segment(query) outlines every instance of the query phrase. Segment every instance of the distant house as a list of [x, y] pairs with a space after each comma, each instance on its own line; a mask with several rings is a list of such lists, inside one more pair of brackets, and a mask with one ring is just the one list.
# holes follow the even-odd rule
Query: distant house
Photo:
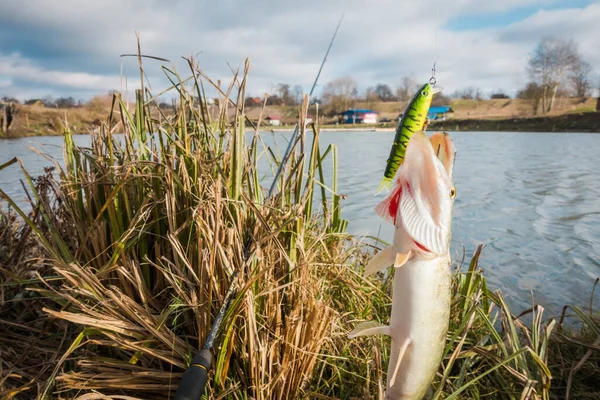
[[379, 113], [375, 111], [366, 109], [350, 109], [346, 111], [339, 114], [340, 118], [340, 123], [347, 124], [359, 123], [370, 124], [376, 124], [378, 121], [378, 117]]
[[[311, 114], [307, 114], [306, 116], [305, 123], [308, 124], [312, 123], [313, 121], [313, 116]], [[300, 116], [298, 116], [298, 121], [300, 120]]]
[[433, 121], [436, 120], [442, 120], [442, 121], [447, 119], [449, 113], [454, 113], [450, 106], [433, 106], [429, 108], [428, 115], [427, 115], [429, 119]]
[[245, 105], [249, 107], [257, 107], [262, 106], [263, 102], [263, 100], [259, 97], [247, 97], [245, 101]]
[[268, 116], [267, 116], [265, 120], [266, 120], [267, 124], [273, 126], [279, 126], [281, 125], [281, 121], [279, 117], [274, 115], [270, 115]]

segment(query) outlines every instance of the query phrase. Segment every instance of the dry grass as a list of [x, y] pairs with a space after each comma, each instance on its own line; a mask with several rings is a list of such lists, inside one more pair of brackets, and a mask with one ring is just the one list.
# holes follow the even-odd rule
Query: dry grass
[[64, 129], [63, 122], [66, 118], [72, 129], [79, 133], [84, 133], [90, 130], [97, 129], [106, 115], [107, 111], [103, 110], [85, 107], [62, 109], [31, 105], [19, 105], [19, 114], [9, 132], [8, 137], [38, 136], [47, 135], [61, 135]]

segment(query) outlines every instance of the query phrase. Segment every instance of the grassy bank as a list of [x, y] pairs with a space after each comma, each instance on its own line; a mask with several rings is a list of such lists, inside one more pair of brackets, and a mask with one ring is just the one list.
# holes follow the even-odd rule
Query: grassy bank
[[[477, 119], [473, 118], [465, 119], [450, 118], [444, 121], [433, 121], [429, 127], [429, 131], [441, 130], [446, 131], [498, 131], [521, 132], [600, 132], [600, 113], [594, 112], [574, 113], [542, 117], [514, 118], [504, 119], [500, 118], [492, 119]], [[350, 130], [375, 132], [380, 131], [394, 131], [397, 126], [397, 122], [383, 123], [374, 125], [354, 124], [334, 125], [336, 124], [321, 125], [322, 131], [346, 131]], [[292, 131], [294, 127], [272, 127], [275, 129]]]
[[452, 131], [510, 131], [533, 132], [600, 132], [600, 112], [589, 112], [587, 113], [576, 113], [544, 117], [524, 118], [496, 119], [450, 119], [446, 121], [434, 121], [429, 129], [447, 130]]
[[62, 135], [64, 129], [63, 122], [66, 120], [73, 131], [77, 133], [86, 133], [98, 129], [102, 123], [110, 109], [112, 98], [107, 97], [97, 97], [84, 106], [75, 108], [68, 108], [62, 109], [47, 107], [41, 104], [35, 105], [17, 105], [18, 113], [6, 136], [7, 138], [34, 136], [41, 136]]
[[[390, 277], [362, 278], [362, 269], [379, 242], [363, 243], [347, 235], [337, 188], [337, 153], [335, 145], [319, 147], [319, 128], [312, 125], [300, 134], [288, 161], [279, 159], [277, 150], [263, 145], [256, 125], [251, 141], [246, 142], [246, 113], [243, 103], [247, 71], [242, 71], [222, 93], [223, 104], [233, 104], [233, 115], [222, 105], [215, 120], [208, 114], [203, 90], [213, 83], [190, 61], [190, 80], [165, 70], [174, 85], [171, 90], [179, 96], [179, 105], [173, 114], [164, 115], [147, 89], [140, 90], [131, 109], [117, 96], [89, 148], [77, 148], [65, 123], [65, 166], [34, 180], [15, 159], [0, 165], [0, 174], [22, 171], [33, 208], [26, 215], [1, 191], [4, 208], [0, 216], [0, 356], [0, 398], [163, 399], [171, 397], [192, 355], [202, 345], [234, 275], [238, 290], [220, 332], [207, 395], [210, 399], [277, 399], [300, 398], [337, 399], [381, 398], [389, 347], [388, 338], [347, 339], [347, 334], [360, 320], [375, 319], [385, 322], [390, 314]], [[490, 291], [478, 266], [481, 247], [461, 273], [455, 265], [451, 321], [444, 358], [429, 394], [436, 399], [500, 399], [564, 397], [567, 392], [574, 399], [598, 398], [600, 322], [595, 312], [569, 308], [573, 332], [546, 318], [540, 305], [519, 316], [509, 311], [500, 292]], [[263, 181], [257, 167], [259, 160], [283, 169], [273, 197], [265, 195], [271, 178]], [[323, 164], [333, 163], [333, 181], [324, 181]], [[124, 140], [118, 141], [111, 133], [125, 131]]]

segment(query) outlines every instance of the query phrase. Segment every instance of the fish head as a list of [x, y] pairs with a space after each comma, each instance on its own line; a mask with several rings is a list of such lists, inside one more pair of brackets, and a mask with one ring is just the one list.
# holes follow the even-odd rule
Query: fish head
[[405, 160], [398, 178], [398, 184], [403, 185], [399, 201], [397, 224], [402, 223], [402, 230], [408, 237], [413, 245], [412, 250], [422, 255], [435, 257], [447, 254], [450, 246], [452, 210], [456, 192], [452, 178], [456, 151], [454, 143], [447, 133], [435, 133], [430, 139], [422, 132], [417, 132], [411, 136], [407, 147]]
[[433, 95], [439, 92], [440, 88], [434, 86], [429, 83], [422, 85], [419, 90], [416, 94], [416, 98], [415, 100], [419, 108], [423, 107], [428, 109], [432, 101]]

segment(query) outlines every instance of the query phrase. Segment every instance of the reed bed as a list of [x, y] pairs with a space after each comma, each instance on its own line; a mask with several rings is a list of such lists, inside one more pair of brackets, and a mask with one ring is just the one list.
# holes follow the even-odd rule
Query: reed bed
[[[178, 98], [174, 111], [167, 113], [158, 107], [157, 98], [142, 81], [133, 106], [116, 94], [102, 129], [91, 136], [89, 148], [75, 147], [66, 120], [64, 124], [64, 163], [40, 178], [31, 178], [21, 164], [26, 191], [31, 198], [32, 212], [26, 213], [0, 190], [8, 209], [0, 213], [0, 277], [0, 398], [170, 399], [194, 353], [202, 346], [230, 283], [238, 287], [220, 332], [206, 398], [212, 399], [353, 399], [382, 398], [389, 344], [386, 338], [347, 339], [347, 334], [360, 320], [377, 319], [385, 322], [390, 312], [390, 276], [362, 278], [363, 266], [379, 243], [367, 244], [348, 235], [337, 189], [337, 151], [335, 145], [320, 147], [318, 126], [303, 123], [309, 98], [302, 105], [299, 135], [288, 160], [282, 158], [277, 148], [263, 144], [259, 127], [246, 119], [244, 104], [249, 61], [226, 88], [210, 80], [190, 58], [187, 78], [163, 66]], [[489, 290], [478, 266], [480, 247], [465, 270], [456, 267], [451, 321], [444, 358], [428, 396], [435, 399], [548, 399], [568, 394], [572, 399], [598, 398], [598, 352], [600, 329], [598, 314], [572, 307], [577, 331], [568, 331], [553, 320], [544, 320], [541, 305], [515, 317], [499, 293]], [[266, 189], [273, 179], [257, 169], [260, 162], [283, 171], [275, 183], [277, 189], [271, 198]], [[219, 93], [218, 108], [211, 111], [206, 100], [206, 87]], [[20, 167], [16, 158], [0, 166], [0, 173]], [[333, 164], [333, 180], [325, 181], [324, 164]]]

